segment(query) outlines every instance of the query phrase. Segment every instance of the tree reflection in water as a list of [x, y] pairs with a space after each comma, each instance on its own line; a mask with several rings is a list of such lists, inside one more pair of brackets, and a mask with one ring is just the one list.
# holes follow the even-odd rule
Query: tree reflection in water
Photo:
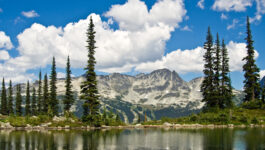
[[3, 150], [84, 150], [127, 149], [201, 149], [207, 150], [208, 149], [265, 149], [265, 128], [258, 128], [236, 129], [222, 128], [224, 129], [147, 129], [105, 130], [80, 130], [58, 131], [49, 131], [45, 130], [37, 131], [16, 131], [0, 130], [0, 149]]

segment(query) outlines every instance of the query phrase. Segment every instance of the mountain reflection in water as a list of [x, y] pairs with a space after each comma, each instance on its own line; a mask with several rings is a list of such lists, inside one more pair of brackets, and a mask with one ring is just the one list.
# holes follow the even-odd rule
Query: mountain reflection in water
[[107, 130], [87, 130], [51, 131], [8, 131], [0, 130], [0, 149], [3, 150], [146, 150], [157, 150], [164, 149], [181, 150], [194, 149], [198, 150], [227, 149], [265, 149], [265, 128], [259, 128], [233, 129], [226, 128], [222, 129], [133, 129], [119, 130], [115, 129]]

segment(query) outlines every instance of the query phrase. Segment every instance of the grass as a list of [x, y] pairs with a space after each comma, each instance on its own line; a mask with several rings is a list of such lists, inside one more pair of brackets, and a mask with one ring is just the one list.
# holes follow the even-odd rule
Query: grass
[[160, 120], [154, 120], [142, 123], [144, 125], [160, 125], [166, 122], [170, 123], [179, 124], [196, 124], [196, 123], [205, 125], [208, 124], [223, 125], [232, 124], [239, 125], [246, 124], [244, 125], [253, 124], [265, 124], [265, 110], [259, 109], [252, 109], [237, 108], [233, 109], [218, 110], [215, 112], [202, 112], [198, 114], [193, 114], [189, 116], [185, 117], [175, 118], [170, 118], [164, 117]]

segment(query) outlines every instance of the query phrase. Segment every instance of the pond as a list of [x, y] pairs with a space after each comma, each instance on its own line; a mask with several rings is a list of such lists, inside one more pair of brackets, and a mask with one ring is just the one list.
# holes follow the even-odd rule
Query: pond
[[163, 149], [182, 150], [194, 150], [231, 149], [265, 149], [265, 128], [248, 128], [244, 129], [240, 128], [236, 128], [232, 129], [228, 128], [216, 129], [125, 129], [121, 130], [117, 129], [105, 130], [80, 130], [58, 131], [8, 131], [0, 130], [0, 149], [3, 150], [159, 150]]

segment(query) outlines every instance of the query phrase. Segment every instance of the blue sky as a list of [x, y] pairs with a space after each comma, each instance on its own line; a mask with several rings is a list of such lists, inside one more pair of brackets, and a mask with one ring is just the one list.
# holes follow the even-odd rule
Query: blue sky
[[153, 70], [163, 68], [168, 68], [171, 70], [176, 70], [184, 80], [188, 81], [203, 74], [201, 72], [203, 63], [202, 59], [203, 51], [202, 47], [205, 40], [207, 27], [210, 26], [214, 36], [218, 31], [220, 38], [224, 38], [228, 48], [230, 56], [231, 74], [233, 86], [238, 89], [242, 89], [243, 74], [241, 70], [242, 63], [241, 59], [245, 54], [245, 24], [247, 14], [251, 19], [251, 25], [254, 43], [254, 46], [258, 53], [257, 60], [257, 64], [261, 70], [261, 76], [265, 75], [265, 65], [263, 62], [265, 55], [263, 48], [265, 29], [264, 19], [265, 7], [265, 0], [237, 0], [237, 2], [226, 0], [183, 0], [147, 0], [143, 1], [137, 0], [100, 0], [94, 1], [80, 0], [75, 2], [68, 0], [59, 0], [55, 1], [49, 0], [42, 1], [26, 0], [22, 1], [18, 0], [0, 0], [0, 77], [4, 76], [7, 80], [11, 79], [15, 82], [25, 82], [27, 79], [33, 81], [37, 79], [37, 74], [40, 69], [45, 73], [49, 74], [52, 55], [56, 57], [58, 68], [58, 77], [64, 77], [64, 68], [67, 55], [70, 55], [72, 62], [74, 76], [78, 76], [84, 73], [83, 68], [86, 62], [85, 34], [89, 16], [92, 16], [96, 25], [98, 47], [96, 57], [98, 62], [96, 71], [100, 74], [119, 72], [133, 75], [142, 72], [148, 73]]

